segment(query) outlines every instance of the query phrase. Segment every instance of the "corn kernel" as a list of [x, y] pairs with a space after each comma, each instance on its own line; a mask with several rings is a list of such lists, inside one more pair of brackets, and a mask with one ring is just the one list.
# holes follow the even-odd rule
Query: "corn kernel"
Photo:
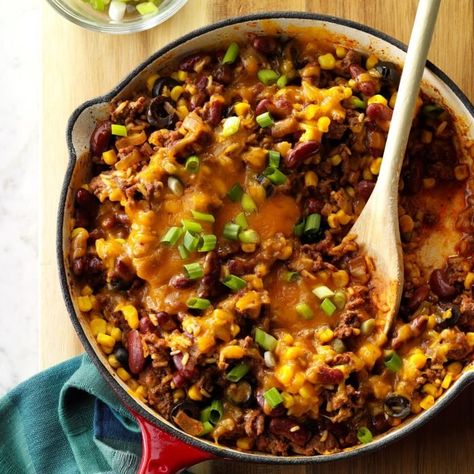
[[289, 408], [294, 405], [294, 397], [290, 394], [286, 392], [282, 392], [283, 403], [285, 407], [285, 408]]
[[390, 98], [389, 102], [389, 106], [393, 109], [395, 106], [397, 96], [397, 92], [394, 92]]
[[330, 70], [334, 69], [336, 62], [336, 61], [334, 57], [331, 53], [327, 53], [327, 54], [319, 56], [318, 61], [322, 69], [326, 70]]
[[220, 353], [220, 358], [221, 360], [228, 359], [240, 359], [245, 356], [245, 352], [243, 348], [239, 346], [233, 345], [229, 346], [227, 346], [222, 349]]
[[115, 355], [112, 354], [108, 356], [108, 361], [111, 366], [116, 369], [121, 366], [120, 362], [119, 362], [115, 356]]
[[347, 53], [347, 49], [341, 46], [337, 46], [336, 49], [336, 56], [340, 59], [344, 58], [345, 57]]
[[343, 270], [338, 270], [332, 274], [332, 279], [336, 287], [339, 288], [345, 287], [348, 285], [349, 281], [349, 275], [347, 271]]
[[81, 290], [81, 295], [84, 296], [89, 296], [93, 294], [93, 290], [92, 289], [89, 285], [85, 285]]
[[426, 189], [431, 189], [435, 186], [436, 182], [437, 181], [433, 178], [424, 178], [423, 181], [423, 187]]
[[115, 164], [118, 160], [117, 154], [116, 154], [115, 150], [111, 149], [102, 153], [102, 159], [107, 165], [111, 166]]
[[353, 89], [357, 86], [357, 82], [353, 79], [350, 79], [347, 84], [351, 89]]
[[347, 186], [345, 189], [346, 193], [351, 197], [355, 197], [355, 189], [352, 187], [351, 186]]
[[322, 133], [317, 127], [303, 124], [304, 130], [305, 130], [303, 134], [301, 136], [299, 140], [300, 142], [304, 142], [313, 140], [316, 141], [320, 141], [321, 139], [321, 133]]
[[409, 359], [412, 364], [418, 369], [422, 369], [425, 365], [427, 360], [426, 356], [422, 353], [420, 352], [414, 353], [416, 354], [411, 355]]
[[369, 56], [366, 61], [366, 69], [368, 69], [368, 70], [373, 68], [377, 65], [379, 61], [377, 57], [378, 56], [372, 55]]
[[139, 384], [138, 383], [135, 379], [131, 378], [126, 381], [128, 386], [134, 391], [138, 388]]
[[281, 339], [285, 344], [289, 345], [293, 344], [294, 340], [293, 336], [292, 335], [288, 333], [284, 333], [281, 337]]
[[364, 180], [371, 181], [373, 178], [373, 176], [369, 168], [364, 168], [363, 172], [363, 176]]
[[281, 383], [285, 385], [289, 385], [294, 375], [294, 367], [291, 365], [284, 365], [278, 367], [275, 372], [276, 377]]
[[107, 324], [105, 320], [101, 318], [95, 318], [91, 320], [89, 324], [90, 324], [91, 331], [93, 336], [97, 336], [100, 333], [106, 333], [106, 324]]
[[369, 342], [365, 342], [359, 349], [357, 353], [359, 357], [363, 360], [365, 364], [370, 368], [374, 365], [376, 361], [382, 354], [381, 349], [377, 346]]
[[327, 133], [329, 129], [330, 123], [331, 125], [331, 120], [329, 117], [323, 116], [319, 118], [317, 122], [317, 126], [318, 130], [322, 133]]
[[120, 305], [115, 308], [116, 311], [121, 311], [125, 319], [129, 325], [131, 329], [137, 329], [139, 325], [139, 322], [138, 313], [136, 309], [133, 305], [129, 304], [125, 305]]
[[373, 175], [377, 175], [379, 174], [382, 162], [382, 158], [380, 157], [378, 158], [373, 159], [370, 165], [370, 171]]
[[453, 375], [458, 375], [462, 370], [462, 365], [461, 363], [456, 361], [449, 364], [447, 368], [447, 372]]
[[120, 328], [113, 327], [109, 334], [118, 342], [120, 342], [122, 338], [122, 332]]
[[80, 310], [84, 312], [88, 312], [92, 309], [93, 305], [93, 301], [91, 296], [79, 296], [77, 299], [78, 306]]
[[431, 395], [427, 395], [426, 397], [421, 400], [419, 404], [420, 406], [423, 410], [427, 410], [434, 405], [434, 397]]
[[196, 384], [193, 384], [189, 389], [187, 393], [188, 397], [192, 400], [197, 401], [201, 401], [203, 398], [202, 394], [200, 393], [199, 389]]
[[351, 216], [347, 215], [341, 208], [336, 214], [337, 218], [337, 220], [340, 224], [344, 225], [348, 224], [351, 220]]
[[464, 287], [467, 291], [468, 290], [473, 286], [474, 282], [474, 272], [468, 272], [465, 278], [464, 283]]
[[302, 348], [298, 347], [289, 347], [284, 353], [281, 358], [284, 360], [290, 361], [288, 360], [294, 360], [303, 355], [305, 351]]
[[183, 389], [178, 389], [173, 392], [173, 400], [176, 402], [185, 398], [185, 393]]
[[239, 449], [245, 450], [249, 450], [251, 449], [253, 445], [253, 441], [252, 438], [247, 437], [243, 437], [236, 440], [236, 447]]
[[320, 332], [319, 331], [318, 337], [321, 342], [324, 343], [330, 342], [333, 338], [334, 333], [333, 332], [330, 328], [325, 328], [325, 329]]
[[402, 216], [401, 217], [399, 221], [400, 223], [400, 228], [402, 233], [408, 233], [413, 231], [414, 227], [414, 223], [412, 218], [407, 214], [406, 214]]
[[367, 104], [377, 103], [378, 104], [382, 104], [386, 106], [388, 105], [387, 100], [385, 97], [379, 94], [377, 94], [371, 97], [367, 100]]
[[108, 335], [104, 333], [99, 333], [97, 336], [97, 342], [102, 346], [113, 348], [115, 344], [115, 339]]
[[434, 329], [434, 328], [437, 324], [436, 317], [435, 315], [430, 315], [428, 318], [427, 328], [430, 329]]
[[246, 253], [251, 253], [255, 252], [256, 248], [256, 244], [250, 243], [242, 243], [241, 246], [242, 251]]
[[139, 385], [137, 389], [135, 390], [135, 394], [141, 401], [145, 401], [145, 400], [147, 393], [145, 386]]
[[469, 346], [473, 347], [474, 345], [474, 332], [469, 332], [467, 333], [466, 334], [466, 339]]
[[318, 175], [313, 171], [307, 171], [304, 177], [305, 187], [317, 187], [318, 183]]
[[239, 102], [234, 105], [234, 109], [236, 114], [241, 117], [245, 116], [249, 111], [250, 110], [250, 106], [248, 103], [244, 102]]
[[189, 111], [186, 105], [182, 104], [183, 105], [178, 105], [176, 109], [177, 113], [178, 116], [180, 120], [184, 120], [189, 113]]
[[342, 156], [340, 154], [336, 154], [330, 157], [331, 164], [334, 166], [338, 166], [341, 162], [342, 160]]
[[149, 76], [146, 81], [147, 90], [151, 93], [154, 85], [159, 76], [158, 74], [153, 74]]
[[441, 387], [444, 389], [448, 389], [450, 386], [452, 382], [452, 375], [448, 373], [444, 378], [441, 384]]
[[431, 143], [433, 137], [433, 133], [431, 131], [427, 130], [423, 130], [421, 134], [421, 142], [425, 144], [427, 144]]
[[300, 371], [298, 371], [295, 375], [291, 383], [291, 387], [289, 387], [289, 390], [293, 393], [299, 392], [299, 391], [306, 381], [306, 378], [304, 373]]
[[331, 228], [337, 228], [339, 224], [338, 223], [336, 214], [333, 213], [329, 215], [327, 219], [328, 223]]
[[459, 165], [454, 168], [454, 174], [457, 180], [461, 181], [467, 179], [469, 175], [469, 171], [467, 165], [463, 164]]
[[123, 367], [119, 367], [116, 371], [117, 375], [119, 376], [122, 381], [127, 382], [129, 379], [130, 381], [131, 376]]
[[300, 396], [304, 399], [308, 399], [313, 398], [316, 396], [315, 390], [312, 384], [308, 383], [305, 383], [299, 390], [298, 392]]
[[431, 395], [436, 398], [438, 390], [437, 389], [433, 384], [429, 383], [428, 383], [423, 386], [422, 391], [427, 394]]

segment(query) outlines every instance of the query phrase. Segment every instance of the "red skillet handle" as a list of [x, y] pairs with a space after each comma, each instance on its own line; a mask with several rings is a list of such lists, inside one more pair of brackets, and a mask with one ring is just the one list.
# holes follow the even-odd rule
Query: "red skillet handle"
[[174, 474], [183, 469], [205, 460], [213, 459], [215, 456], [211, 454], [184, 443], [170, 435], [164, 431], [150, 423], [144, 418], [135, 412], [132, 411], [140, 427], [142, 433], [143, 447], [142, 457], [139, 469], [137, 474]]

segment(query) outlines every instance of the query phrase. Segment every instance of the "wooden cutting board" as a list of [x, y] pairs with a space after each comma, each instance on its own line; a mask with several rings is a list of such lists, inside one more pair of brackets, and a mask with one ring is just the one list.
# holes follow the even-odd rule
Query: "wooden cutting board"
[[[417, 4], [416, 0], [241, 0], [233, 2], [228, 0], [189, 0], [188, 4], [173, 18], [151, 31], [132, 35], [114, 36], [90, 32], [67, 22], [43, 2], [43, 126], [42, 135], [40, 265], [41, 270], [40, 345], [40, 367], [46, 368], [83, 351], [70, 323], [61, 296], [56, 266], [55, 246], [56, 216], [59, 192], [67, 162], [65, 139], [66, 122], [72, 111], [85, 100], [107, 92], [128, 72], [156, 50], [170, 41], [196, 28], [228, 17], [262, 11], [290, 10], [307, 11], [338, 16], [367, 24], [407, 43]], [[289, 467], [261, 466], [224, 461], [208, 463], [195, 471], [203, 473], [225, 472], [232, 474], [246, 471], [250, 474], [277, 473], [301, 474], [306, 473], [332, 474], [341, 473], [365, 474], [370, 473], [448, 473], [465, 474], [474, 473], [474, 386], [466, 390], [442, 415], [414, 434], [378, 453], [352, 460], [314, 467]], [[443, 0], [430, 52], [429, 59], [447, 73], [460, 87], [470, 100], [474, 102], [474, 83], [472, 71], [472, 62], [474, 58], [474, 2], [470, 0]]]

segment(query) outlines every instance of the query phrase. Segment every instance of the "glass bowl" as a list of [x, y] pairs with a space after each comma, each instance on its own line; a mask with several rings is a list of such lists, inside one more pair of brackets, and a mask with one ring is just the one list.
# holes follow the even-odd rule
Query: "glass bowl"
[[125, 34], [143, 31], [151, 28], [165, 21], [178, 12], [187, 2], [187, 0], [163, 0], [156, 13], [143, 16], [139, 14], [117, 21], [111, 20], [108, 15], [107, 11], [103, 12], [94, 10], [90, 4], [82, 0], [47, 0], [50, 5], [65, 18], [78, 25], [94, 31], [116, 34]]

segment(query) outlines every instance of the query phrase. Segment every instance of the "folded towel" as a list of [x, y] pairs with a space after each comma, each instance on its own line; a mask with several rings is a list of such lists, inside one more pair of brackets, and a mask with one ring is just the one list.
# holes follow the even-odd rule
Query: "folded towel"
[[141, 453], [141, 436], [137, 423], [116, 397], [86, 354], [72, 359], [49, 369], [20, 384], [0, 400], [0, 470], [2, 474], [18, 473], [59, 474], [83, 473], [87, 474], [106, 473], [134, 474], [137, 470]]

